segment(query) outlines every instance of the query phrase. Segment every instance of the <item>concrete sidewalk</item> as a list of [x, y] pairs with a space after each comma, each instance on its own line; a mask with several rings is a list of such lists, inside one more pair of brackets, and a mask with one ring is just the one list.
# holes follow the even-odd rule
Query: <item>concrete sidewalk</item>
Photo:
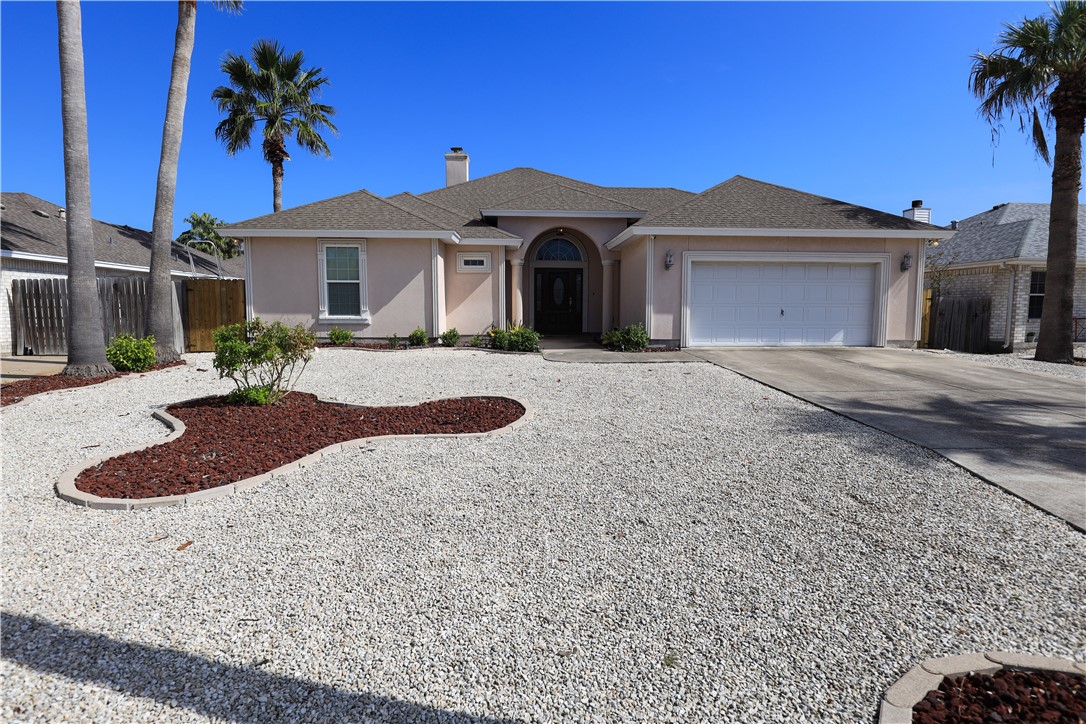
[[67, 359], [65, 355], [57, 356], [13, 356], [3, 357], [0, 361], [0, 378], [4, 384], [32, 377], [58, 374], [65, 367]]
[[688, 353], [913, 443], [928, 447], [981, 477], [1086, 531], [1086, 383], [980, 364], [955, 357], [885, 349], [761, 349], [690, 349]]
[[543, 338], [540, 343], [542, 355], [546, 360], [555, 362], [596, 363], [650, 363], [673, 362], [703, 362], [699, 358], [682, 351], [629, 353], [612, 350], [603, 347], [587, 336], [563, 337]]

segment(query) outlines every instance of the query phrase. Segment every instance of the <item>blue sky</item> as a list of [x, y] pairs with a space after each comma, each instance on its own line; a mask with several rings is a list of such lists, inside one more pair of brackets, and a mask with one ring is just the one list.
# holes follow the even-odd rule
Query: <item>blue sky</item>
[[[1002, 23], [1045, 13], [1044, 3], [358, 3], [248, 2], [240, 17], [224, 13], [201, 1], [179, 173], [174, 234], [189, 211], [209, 212], [232, 222], [271, 211], [271, 177], [258, 145], [231, 159], [212, 136], [218, 117], [209, 93], [224, 80], [218, 66], [225, 51], [245, 52], [258, 37], [278, 38], [289, 50], [304, 49], [309, 64], [322, 66], [333, 83], [322, 99], [336, 108], [340, 136], [329, 138], [333, 159], [316, 158], [297, 149], [285, 170], [284, 206], [293, 206], [364, 188], [382, 195], [430, 190], [444, 184], [443, 152], [455, 144], [470, 153], [472, 178], [518, 166], [529, 166], [603, 185], [675, 186], [697, 192], [738, 174], [900, 214], [917, 197], [933, 209], [934, 223], [945, 224], [1008, 201], [1048, 202], [1051, 173], [1013, 125], [995, 146], [967, 88], [971, 52], [991, 49]], [[173, 2], [83, 2], [94, 217], [149, 229], [176, 19]], [[0, 2], [0, 182], [4, 191], [25, 191], [63, 205], [64, 193], [55, 7], [52, 2]]]

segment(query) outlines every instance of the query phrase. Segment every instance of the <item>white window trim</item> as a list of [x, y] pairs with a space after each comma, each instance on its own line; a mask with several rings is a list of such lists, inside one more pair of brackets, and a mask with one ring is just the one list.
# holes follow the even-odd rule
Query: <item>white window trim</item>
[[[356, 239], [354, 240], [319, 240], [317, 253], [318, 261], [319, 293], [319, 313], [318, 317], [320, 321], [369, 324], [371, 320], [368, 302], [366, 239]], [[361, 313], [357, 315], [329, 315], [328, 308], [325, 251], [329, 247], [353, 247], [359, 250], [359, 284], [360, 306]]]
[[[457, 252], [457, 273], [490, 273], [492, 270], [492, 256], [490, 252]], [[483, 266], [465, 266], [465, 260], [472, 260], [481, 259], [485, 262]]]
[[890, 253], [809, 253], [775, 252], [698, 252], [684, 251], [683, 256], [682, 305], [681, 316], [681, 347], [689, 347], [689, 282], [691, 278], [692, 264], [696, 262], [716, 262], [817, 263], [874, 264], [876, 268], [875, 281], [875, 305], [872, 326], [872, 347], [885, 347], [887, 342], [887, 318], [888, 306]]

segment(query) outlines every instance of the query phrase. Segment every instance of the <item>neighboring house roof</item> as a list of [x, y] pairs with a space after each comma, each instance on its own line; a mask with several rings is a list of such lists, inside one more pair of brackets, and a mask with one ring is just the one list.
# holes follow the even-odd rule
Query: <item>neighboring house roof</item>
[[[1041, 261], [1047, 259], [1050, 205], [1042, 203], [1006, 203], [958, 222], [958, 230], [937, 247], [928, 249], [928, 259], [938, 258], [949, 265], [973, 264], [1016, 259]], [[1086, 206], [1080, 205], [1078, 211], [1077, 257], [1080, 262], [1086, 260]]]
[[705, 227], [747, 229], [807, 229], [873, 231], [895, 230], [906, 231], [946, 231], [940, 227], [911, 220], [904, 217], [740, 176], [736, 176], [678, 205], [645, 217], [634, 225], [649, 227]]
[[[0, 247], [11, 256], [22, 254], [51, 257], [64, 262], [67, 258], [67, 231], [66, 220], [60, 217], [61, 207], [27, 193], [5, 191], [0, 196]], [[152, 235], [149, 231], [92, 220], [95, 248], [95, 259], [98, 266], [111, 265], [147, 271], [150, 263]], [[214, 256], [192, 249], [192, 262], [198, 275], [217, 275], [220, 269]], [[189, 249], [174, 241], [170, 267], [174, 273], [190, 274]], [[239, 278], [244, 278], [244, 261], [240, 258], [221, 260], [222, 275]]]
[[562, 183], [556, 183], [514, 197], [481, 210], [484, 216], [499, 215], [503, 212], [514, 211], [532, 211], [555, 212], [570, 211], [620, 214], [632, 217], [639, 217], [645, 214], [643, 210], [589, 190]]

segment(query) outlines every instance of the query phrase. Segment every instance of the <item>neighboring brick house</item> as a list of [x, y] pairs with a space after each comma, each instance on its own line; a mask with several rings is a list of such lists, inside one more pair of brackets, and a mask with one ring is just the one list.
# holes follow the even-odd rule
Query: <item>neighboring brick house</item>
[[[938, 287], [942, 297], [990, 298], [992, 309], [989, 338], [994, 349], [1034, 344], [1038, 331], [1045, 287], [1045, 273], [1048, 245], [1049, 205], [1038, 203], [1006, 203], [956, 223], [956, 233], [950, 238], [929, 246], [926, 261], [925, 288]], [[1080, 206], [1078, 220], [1077, 259], [1075, 275], [1074, 317], [1086, 319], [1086, 207]], [[1077, 341], [1086, 341], [1086, 329], [1081, 329]]]
[[[38, 278], [67, 278], [67, 239], [66, 220], [63, 208], [26, 193], [6, 192], [0, 195], [0, 285], [3, 291], [3, 308], [0, 312], [0, 348], [5, 354], [22, 352], [13, 348], [13, 322], [12, 283], [15, 279]], [[96, 268], [99, 277], [132, 276], [145, 276], [149, 273], [151, 233], [140, 229], [93, 220]], [[244, 261], [240, 258], [218, 261], [213, 256], [189, 249], [175, 242], [171, 270], [173, 278], [202, 277], [244, 278]]]

